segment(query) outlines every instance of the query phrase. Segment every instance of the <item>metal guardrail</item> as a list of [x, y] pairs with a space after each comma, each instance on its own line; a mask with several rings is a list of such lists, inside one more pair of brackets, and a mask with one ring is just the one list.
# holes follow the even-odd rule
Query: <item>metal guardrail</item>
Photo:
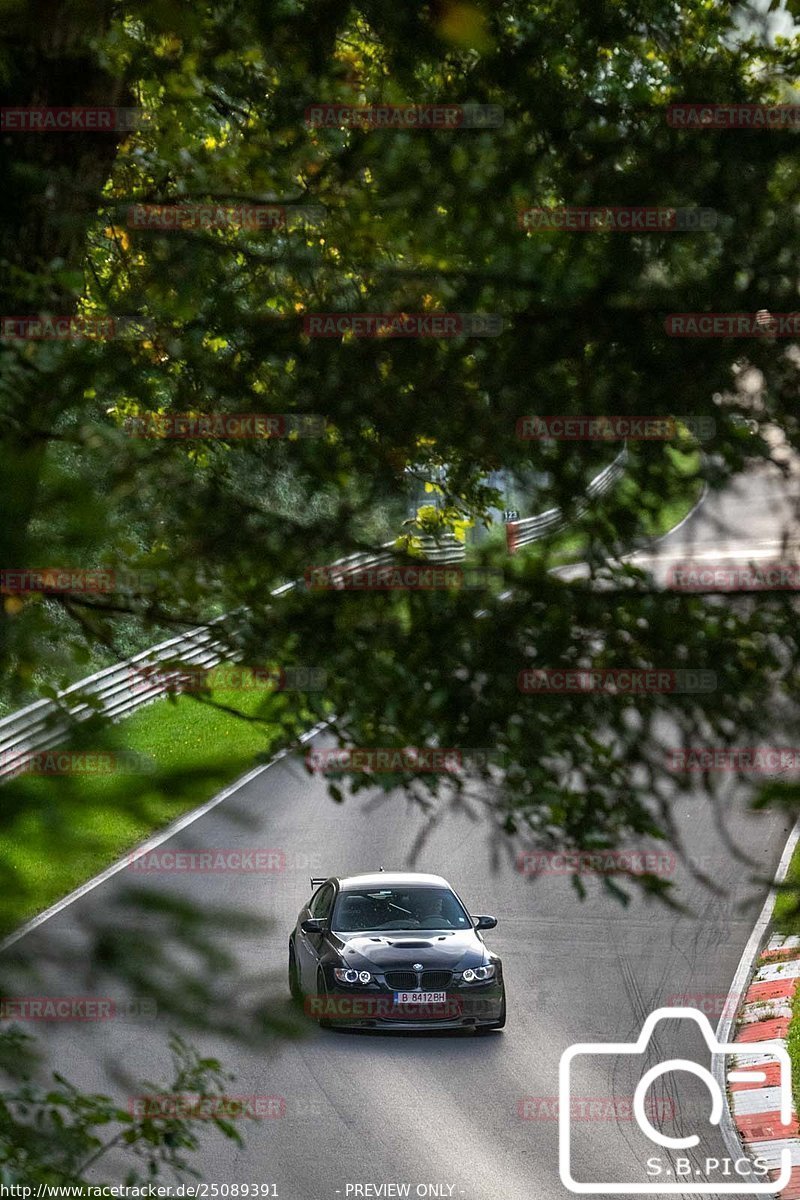
[[148, 649], [88, 677], [60, 692], [57, 698], [40, 700], [0, 720], [0, 778], [20, 773], [33, 754], [56, 747], [74, 725], [99, 712], [115, 721], [170, 690], [165, 674], [149, 676], [147, 669], [155, 664], [179, 661], [195, 668], [207, 669], [232, 656], [229, 638], [220, 636], [230, 618], [224, 617]]
[[[339, 559], [318, 571], [327, 573], [334, 587], [337, 581], [343, 589], [346, 585], [347, 577], [369, 569], [392, 565], [398, 562], [395, 540], [384, 544], [379, 554], [358, 553]], [[466, 561], [466, 546], [449, 533], [445, 533], [437, 540], [430, 536], [409, 535], [420, 545], [422, 556], [419, 561], [423, 564], [456, 564]]]
[[[89, 676], [59, 693], [58, 698], [40, 700], [0, 720], [0, 780], [21, 773], [29, 764], [32, 755], [57, 747], [73, 726], [98, 712], [114, 721], [173, 690], [176, 683], [167, 670], [161, 672], [148, 670], [159, 664], [179, 664], [198, 669], [209, 669], [226, 660], [234, 660], [239, 656], [235, 644], [236, 614], [229, 614], [170, 639]], [[390, 542], [378, 554], [358, 553], [337, 560], [328, 566], [335, 588], [337, 579], [343, 587], [349, 573], [392, 564], [398, 560]], [[449, 534], [436, 543], [432, 538], [420, 538], [426, 562], [451, 563], [465, 560], [465, 546]], [[291, 581], [270, 593], [277, 597], [302, 586], [302, 581]]]
[[510, 554], [515, 553], [517, 549], [530, 544], [549, 534], [559, 531], [567, 527], [576, 516], [580, 516], [588, 510], [590, 500], [607, 492], [623, 474], [628, 457], [627, 446], [624, 446], [613, 462], [590, 481], [586, 488], [586, 499], [579, 502], [576, 506], [574, 516], [567, 516], [557, 507], [532, 517], [506, 523], [507, 548]]
[[[24, 771], [32, 755], [57, 747], [73, 726], [99, 712], [115, 721], [171, 691], [170, 671], [150, 672], [146, 669], [163, 662], [208, 670], [223, 661], [236, 659], [236, 613], [231, 613], [157, 645], [83, 679], [59, 693], [56, 699], [42, 699], [0, 720], [0, 780]], [[347, 574], [397, 563], [395, 543], [390, 541], [377, 554], [355, 553], [328, 565], [334, 587], [345, 587]], [[422, 562], [445, 564], [464, 562], [466, 554], [465, 545], [448, 533], [438, 540], [424, 536], [418, 539], [423, 553]], [[567, 523], [559, 509], [514, 523], [519, 531], [515, 545], [523, 545]], [[587, 486], [588, 497], [604, 493], [621, 474], [627, 455], [625, 450]], [[303, 581], [292, 581], [271, 591], [277, 597], [304, 585]]]

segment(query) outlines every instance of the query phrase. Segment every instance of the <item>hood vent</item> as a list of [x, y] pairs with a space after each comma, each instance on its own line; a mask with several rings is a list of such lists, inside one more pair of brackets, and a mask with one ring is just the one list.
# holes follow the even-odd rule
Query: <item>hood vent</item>
[[427, 941], [397, 940], [388, 944], [398, 947], [411, 949], [426, 948], [430, 948], [433, 942]]

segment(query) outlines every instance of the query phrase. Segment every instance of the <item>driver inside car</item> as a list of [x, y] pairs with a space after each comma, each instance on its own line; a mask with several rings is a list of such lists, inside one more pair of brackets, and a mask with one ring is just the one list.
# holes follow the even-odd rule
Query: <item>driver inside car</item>
[[423, 892], [417, 900], [417, 913], [420, 927], [429, 929], [450, 928], [452, 923], [442, 913], [442, 898], [437, 892]]

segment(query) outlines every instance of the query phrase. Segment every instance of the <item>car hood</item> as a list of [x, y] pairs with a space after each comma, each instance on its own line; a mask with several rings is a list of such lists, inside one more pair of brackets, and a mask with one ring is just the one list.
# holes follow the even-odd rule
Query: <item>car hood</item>
[[331, 936], [345, 963], [359, 968], [368, 965], [377, 970], [409, 969], [413, 963], [419, 962], [426, 968], [457, 970], [467, 966], [484, 962], [489, 957], [485, 946], [474, 930], [456, 930], [451, 932], [393, 931], [369, 933], [336, 933]]

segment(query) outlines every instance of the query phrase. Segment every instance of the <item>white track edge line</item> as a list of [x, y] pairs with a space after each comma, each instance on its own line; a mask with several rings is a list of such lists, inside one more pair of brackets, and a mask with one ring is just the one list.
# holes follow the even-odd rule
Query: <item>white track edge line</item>
[[[741, 1001], [749, 982], [753, 964], [760, 950], [771, 919], [778, 893], [777, 884], [784, 882], [794, 852], [800, 838], [800, 818], [791, 831], [785, 846], [771, 886], [757, 921], [751, 933], [735, 973], [716, 1031], [717, 1042], [727, 1044]], [[712, 1059], [712, 1073], [723, 1094], [724, 1102], [720, 1128], [729, 1154], [736, 1158], [742, 1155], [742, 1145], [727, 1100], [726, 1071], [726, 1056], [714, 1055]]]
[[697, 500], [687, 514], [673, 527], [657, 537], [647, 545], [635, 551], [631, 551], [621, 557], [619, 561], [627, 561], [646, 550], [656, 546], [682, 528], [697, 512], [708, 497], [710, 490], [708, 482], [704, 481], [703, 487]]
[[[212, 810], [234, 793], [280, 761], [290, 752], [287, 747], [276, 753], [273, 758], [253, 769], [217, 794], [201, 806], [182, 816], [100, 873], [24, 924], [0, 942], [1, 954], [25, 936], [127, 867], [130, 863], [159, 846]], [[301, 735], [299, 741], [303, 744], [316, 736], [330, 724], [329, 720], [319, 723]]]

